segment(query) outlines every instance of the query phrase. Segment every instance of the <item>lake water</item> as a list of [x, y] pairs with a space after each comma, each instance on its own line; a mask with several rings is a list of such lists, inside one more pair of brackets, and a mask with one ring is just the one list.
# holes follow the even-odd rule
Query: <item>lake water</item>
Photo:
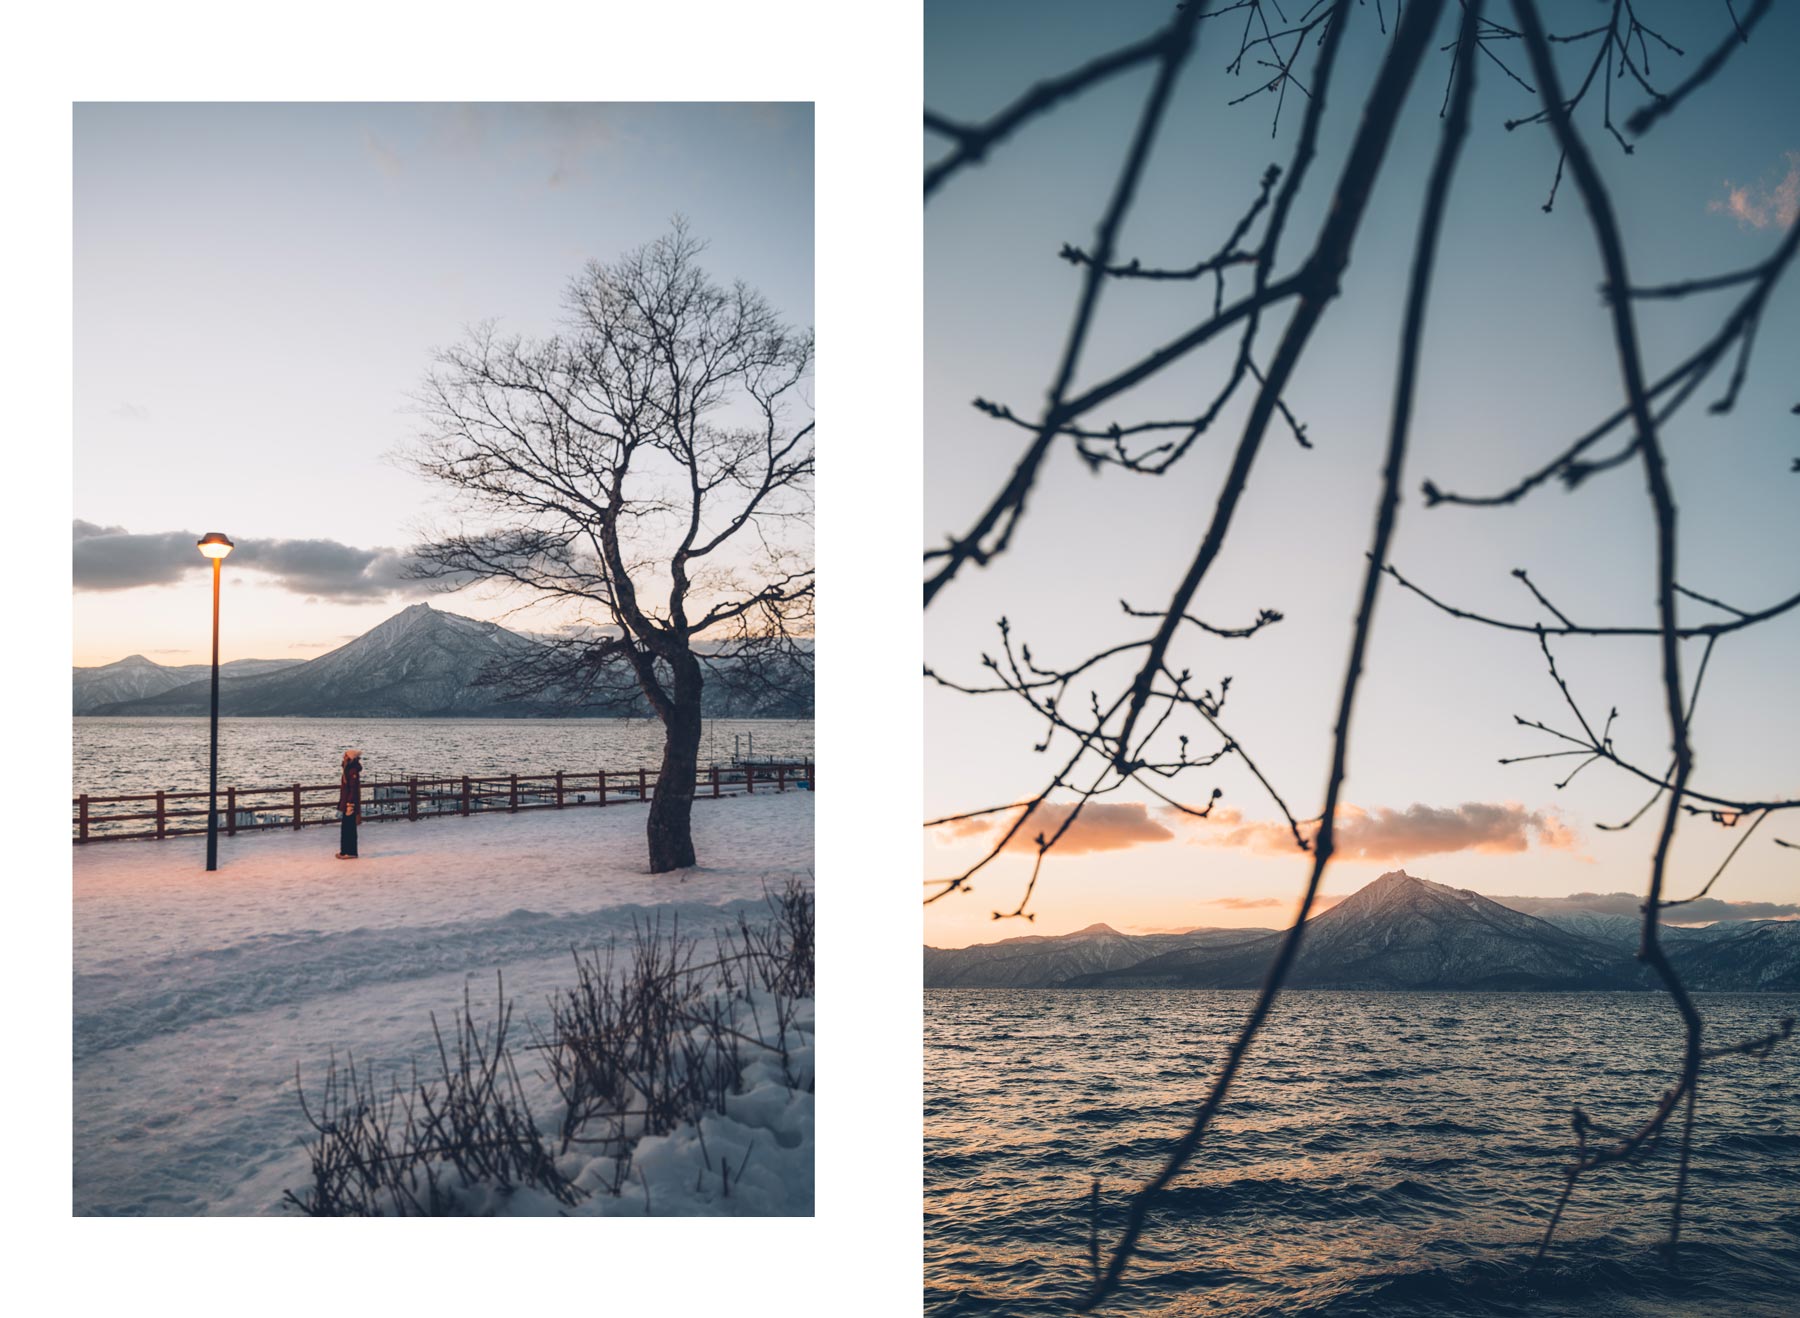
[[[361, 748], [368, 778], [605, 771], [658, 767], [663, 738], [660, 722], [650, 719], [379, 719], [229, 718], [220, 720], [220, 787], [336, 782], [343, 749]], [[97, 795], [206, 789], [210, 731], [207, 718], [83, 718], [73, 719], [73, 792]], [[701, 764], [730, 763], [734, 749], [758, 755], [809, 758], [813, 750], [813, 720], [708, 720], [701, 741]]]
[[[1545, 1265], [1529, 1267], [1569, 1154], [1572, 1103], [1609, 1128], [1635, 1126], [1677, 1071], [1679, 1022], [1662, 994], [1374, 994], [1294, 993], [1282, 998], [1196, 1158], [1152, 1210], [1141, 1253], [1106, 1313], [1190, 1315], [1787, 1315], [1800, 1288], [1800, 1045], [1709, 1063], [1702, 1080], [1678, 1272], [1661, 1258], [1675, 1173], [1674, 1140], [1647, 1163], [1588, 1175], [1579, 1184]], [[926, 1313], [1066, 1315], [1086, 1283], [1090, 1181], [1100, 1177], [1102, 1253], [1117, 1236], [1129, 1191], [1156, 1170], [1190, 1115], [1254, 995], [1240, 992], [941, 990], [926, 996]], [[1762, 1035], [1800, 1003], [1777, 995], [1700, 995], [1712, 1043]]]

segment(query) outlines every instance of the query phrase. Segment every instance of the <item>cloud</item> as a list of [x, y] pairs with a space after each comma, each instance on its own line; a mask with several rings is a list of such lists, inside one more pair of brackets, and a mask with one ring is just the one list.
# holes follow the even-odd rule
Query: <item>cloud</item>
[[[1225, 897], [1210, 899], [1199, 904], [1218, 907], [1229, 910], [1247, 910], [1271, 908], [1289, 908], [1297, 906], [1297, 894], [1285, 898], [1279, 897], [1246, 898], [1234, 897]], [[1328, 894], [1320, 893], [1314, 898], [1313, 907], [1314, 912], [1330, 908], [1346, 899], [1347, 894]]]
[[409, 556], [390, 548], [361, 549], [330, 540], [310, 539], [306, 540], [245, 540], [233, 551], [234, 566], [265, 572], [282, 588], [298, 593], [330, 598], [377, 598], [402, 592], [419, 593], [423, 583], [405, 580], [404, 573], [410, 561]]
[[[1617, 892], [1608, 894], [1577, 893], [1562, 897], [1530, 897], [1496, 896], [1491, 899], [1510, 908], [1531, 915], [1543, 915], [1578, 912], [1640, 916], [1643, 897], [1639, 894]], [[1719, 899], [1703, 898], [1669, 911], [1664, 919], [1682, 924], [1733, 921], [1800, 918], [1800, 905], [1763, 901], [1726, 901]]]
[[[1574, 850], [1575, 835], [1554, 812], [1528, 811], [1522, 805], [1470, 802], [1452, 808], [1415, 804], [1403, 810], [1349, 806], [1339, 809], [1335, 831], [1335, 856], [1340, 859], [1387, 863], [1466, 850], [1487, 854], [1512, 854], [1526, 851], [1534, 840], [1541, 849]], [[1247, 821], [1235, 810], [1217, 807], [1207, 821], [1197, 821], [1194, 841], [1202, 845], [1239, 848], [1261, 855], [1293, 855], [1297, 849], [1291, 832], [1283, 821]], [[1317, 823], [1302, 824], [1301, 833], [1310, 840], [1317, 832]]]
[[151, 414], [147, 408], [129, 401], [123, 401], [112, 410], [112, 415], [126, 420], [143, 422], [150, 420]]
[[935, 835], [940, 841], [949, 842], [966, 838], [983, 836], [993, 830], [996, 826], [994, 818], [989, 816], [957, 820], [937, 826], [933, 831]]
[[623, 628], [614, 624], [596, 624], [584, 621], [558, 623], [543, 635], [564, 639], [587, 639], [608, 638], [623, 635]]
[[1725, 180], [1726, 198], [1708, 203], [1709, 212], [1730, 214], [1741, 224], [1763, 230], [1772, 224], [1784, 229], [1792, 227], [1800, 217], [1800, 151], [1786, 152], [1787, 172], [1781, 180], [1771, 185], [1763, 182], [1737, 187]]
[[76, 590], [114, 590], [172, 582], [205, 563], [195, 548], [196, 536], [182, 531], [152, 535], [132, 535], [122, 527], [104, 527], [76, 518], [73, 523], [74, 581]]
[[[1176, 834], [1152, 817], [1145, 804], [1088, 802], [1056, 843], [1055, 855], [1075, 855], [1127, 849], [1139, 845], [1172, 840]], [[1040, 833], [1047, 838], [1054, 835], [1067, 819], [1074, 805], [1045, 803], [1032, 810], [1024, 826], [1006, 843], [1005, 851], [1036, 852], [1036, 838]], [[1019, 815], [1010, 812], [1004, 815], [961, 820], [934, 829], [940, 839], [945, 841], [1003, 833]]]
[[[324, 539], [240, 539], [230, 555], [230, 567], [263, 574], [270, 585], [299, 594], [337, 600], [376, 600], [395, 595], [428, 594], [427, 583], [404, 577], [411, 556], [393, 548], [363, 549]], [[73, 583], [77, 591], [109, 591], [170, 584], [206, 567], [194, 545], [198, 537], [190, 531], [135, 534], [120, 526], [103, 526], [77, 519], [73, 523]]]
[[[1335, 855], [1341, 860], [1391, 863], [1466, 850], [1484, 854], [1518, 854], [1533, 847], [1574, 852], [1578, 843], [1572, 829], [1553, 811], [1532, 811], [1519, 804], [1469, 802], [1452, 808], [1415, 804], [1404, 809], [1342, 806], [1337, 818]], [[1293, 856], [1298, 850], [1286, 822], [1246, 820], [1240, 811], [1219, 805], [1204, 820], [1169, 809], [1152, 810], [1144, 804], [1089, 802], [1054, 847], [1055, 853], [1073, 855], [1122, 849], [1176, 839], [1178, 829], [1197, 845], [1240, 849], [1262, 856]], [[1052, 836], [1073, 808], [1071, 804], [1042, 804], [1005, 846], [1008, 851], [1035, 852], [1037, 835]], [[933, 831], [940, 842], [1000, 835], [1019, 815], [1011, 812], [945, 823]], [[1310, 840], [1317, 832], [1317, 822], [1302, 823], [1301, 834]], [[1219, 899], [1226, 906], [1239, 899]]]

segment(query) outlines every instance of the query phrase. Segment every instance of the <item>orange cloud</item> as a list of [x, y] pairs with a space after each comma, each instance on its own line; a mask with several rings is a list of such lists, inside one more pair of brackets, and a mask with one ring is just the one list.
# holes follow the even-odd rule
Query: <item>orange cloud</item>
[[957, 820], [937, 826], [933, 831], [938, 840], [946, 843], [965, 838], [982, 836], [988, 833], [996, 826], [992, 815]]
[[1789, 151], [1786, 156], [1788, 167], [1785, 177], [1773, 185], [1759, 183], [1735, 188], [1727, 179], [1725, 185], [1727, 192], [1725, 199], [1710, 201], [1708, 208], [1710, 212], [1730, 214], [1742, 224], [1761, 229], [1774, 225], [1784, 229], [1792, 227], [1800, 216], [1800, 151]]
[[[1055, 855], [1074, 855], [1125, 849], [1139, 845], [1172, 840], [1176, 834], [1152, 817], [1143, 803], [1088, 802], [1056, 843]], [[1036, 852], [1036, 836], [1053, 837], [1075, 808], [1073, 803], [1044, 803], [1029, 812], [1029, 818], [1005, 846], [1006, 851]], [[1010, 827], [1020, 814], [1010, 812], [1000, 816], [960, 820], [934, 829], [940, 839], [947, 841], [999, 833]]]
[[[1573, 851], [1576, 844], [1574, 833], [1554, 812], [1530, 811], [1515, 803], [1499, 804], [1472, 802], [1455, 807], [1433, 807], [1417, 803], [1403, 810], [1347, 806], [1339, 809], [1335, 831], [1335, 855], [1341, 859], [1388, 863], [1465, 850], [1488, 854], [1508, 854], [1526, 851], [1534, 840], [1540, 848]], [[1296, 849], [1292, 833], [1283, 821], [1245, 821], [1238, 811], [1217, 808], [1192, 840], [1202, 845], [1239, 848], [1263, 855], [1292, 855]], [[1301, 833], [1310, 841], [1318, 829], [1317, 822], [1301, 825]]]
[[[1230, 910], [1245, 910], [1275, 907], [1291, 907], [1296, 905], [1296, 898], [1291, 895], [1287, 897], [1269, 897], [1257, 898], [1223, 897], [1202, 901], [1200, 905], [1221, 907]], [[1330, 908], [1345, 899], [1345, 895], [1321, 894], [1315, 896], [1313, 910], [1318, 911]]]

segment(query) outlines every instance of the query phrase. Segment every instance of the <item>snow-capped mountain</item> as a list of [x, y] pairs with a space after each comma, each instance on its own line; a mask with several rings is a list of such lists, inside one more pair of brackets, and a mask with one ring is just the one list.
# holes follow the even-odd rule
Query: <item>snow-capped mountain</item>
[[[1525, 989], [1629, 987], [1631, 977], [1614, 949], [1503, 906], [1473, 892], [1435, 883], [1397, 871], [1384, 875], [1310, 921], [1288, 981], [1295, 988], [1377, 989]], [[1261, 985], [1281, 935], [1272, 936], [1204, 957], [1183, 949], [1112, 974], [1109, 979], [1119, 982], [1241, 989]]]
[[[73, 668], [73, 714], [87, 715], [103, 705], [154, 696], [198, 680], [210, 680], [210, 664], [162, 665], [138, 653], [107, 665]], [[240, 659], [221, 664], [221, 684], [235, 677], [258, 675], [293, 666], [304, 661], [293, 659]]]
[[1126, 935], [1101, 922], [1071, 934], [1056, 936], [1022, 936], [991, 944], [952, 949], [924, 948], [924, 985], [928, 988], [977, 987], [1040, 988], [1060, 986], [1075, 978], [1134, 965], [1173, 949], [1201, 946], [1218, 947], [1266, 937], [1270, 931], [1262, 929], [1199, 929], [1177, 934]]
[[1689, 987], [1701, 990], [1728, 991], [1800, 991], [1800, 920], [1769, 920], [1710, 926], [1703, 932], [1708, 936], [1681, 940], [1669, 949], [1670, 960]]
[[[409, 607], [341, 647], [308, 661], [281, 665], [276, 670], [221, 666], [220, 709], [225, 716], [375, 717], [649, 716], [647, 703], [628, 708], [569, 708], [552, 698], [514, 699], [502, 688], [477, 684], [484, 669], [538, 652], [544, 642], [490, 622], [469, 618], [420, 603]], [[796, 678], [787, 692], [747, 681], [735, 687], [723, 663], [709, 667], [703, 703], [709, 717], [806, 717], [811, 715], [810, 672]], [[77, 713], [117, 716], [206, 714], [210, 707], [210, 670], [197, 665], [191, 676], [173, 683], [154, 678], [136, 690], [121, 685], [121, 694], [77, 703]], [[240, 661], [248, 666], [280, 661]]]
[[[519, 711], [492, 689], [474, 686], [475, 677], [493, 660], [517, 657], [536, 648], [538, 643], [498, 625], [431, 608], [425, 603], [413, 605], [339, 648], [293, 667], [221, 684], [221, 714], [235, 716], [397, 717], [501, 714]], [[112, 715], [207, 713], [211, 685], [204, 678], [148, 697], [100, 707], [93, 712]]]
[[[1635, 958], [1636, 922], [1627, 917], [1545, 919], [1518, 912], [1478, 894], [1395, 871], [1378, 879], [1310, 921], [1287, 983], [1297, 989], [1597, 990], [1659, 988], [1657, 976]], [[926, 986], [1006, 986], [1254, 988], [1260, 986], [1283, 936], [1269, 931], [1197, 931], [1205, 935], [1152, 936], [1166, 941], [1162, 947], [1097, 926], [1065, 939], [1021, 939], [951, 952], [926, 948]], [[1792, 991], [1800, 988], [1800, 921], [1764, 921], [1691, 930], [1664, 925], [1664, 946], [1687, 987], [1699, 991]], [[1028, 978], [1032, 954], [1043, 968], [1043, 978]], [[988, 978], [947, 978], [951, 967]], [[1086, 960], [1094, 968], [1050, 978]], [[1080, 943], [1069, 956], [1053, 946], [1070, 940]]]
[[[1637, 916], [1624, 914], [1584, 911], [1538, 913], [1536, 917], [1564, 931], [1629, 950], [1638, 946], [1641, 932], [1641, 922]], [[1686, 933], [1666, 926], [1664, 931], [1671, 934]]]
[[[1565, 931], [1614, 945], [1629, 951], [1635, 951], [1641, 939], [1641, 920], [1637, 915], [1584, 911], [1535, 912], [1537, 917]], [[1664, 923], [1661, 927], [1660, 939], [1667, 945], [1681, 944], [1689, 940], [1712, 938], [1737, 926], [1723, 923], [1694, 927]]]

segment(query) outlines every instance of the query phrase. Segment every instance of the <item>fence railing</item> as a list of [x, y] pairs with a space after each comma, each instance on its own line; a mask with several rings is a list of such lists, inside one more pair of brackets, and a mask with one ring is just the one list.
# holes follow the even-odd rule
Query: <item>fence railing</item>
[[[629, 770], [363, 779], [361, 818], [368, 823], [504, 812], [600, 806], [650, 801], [655, 797], [656, 773], [642, 768]], [[207, 791], [159, 791], [124, 795], [80, 794], [73, 799], [73, 841], [77, 844], [100, 841], [158, 839], [206, 833]], [[220, 788], [218, 828], [225, 837], [258, 830], [293, 829], [337, 822], [338, 783]], [[696, 777], [695, 797], [701, 799], [768, 791], [813, 790], [815, 776], [811, 760], [701, 768]]]

